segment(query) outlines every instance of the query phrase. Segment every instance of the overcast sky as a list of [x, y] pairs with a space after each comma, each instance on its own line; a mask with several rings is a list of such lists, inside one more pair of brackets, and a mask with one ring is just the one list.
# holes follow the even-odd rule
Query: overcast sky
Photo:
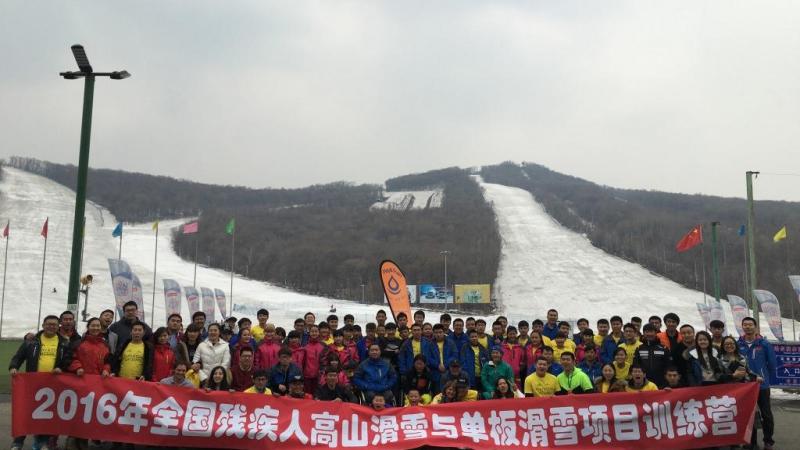
[[358, 1], [240, 1], [38, 2], [7, 0], [0, 3], [0, 103], [1, 157], [23, 155], [65, 163], [77, 163], [83, 82], [61, 80], [57, 72], [76, 68], [68, 46], [83, 43], [96, 71], [127, 69], [133, 76], [125, 81], [97, 81], [90, 165], [173, 176], [205, 182], [263, 187], [295, 187], [334, 181], [379, 182], [394, 176], [455, 165], [463, 167], [498, 163], [505, 160], [536, 162], [568, 174], [611, 186], [743, 197], [746, 169], [765, 172], [756, 183], [756, 198], [800, 200], [800, 3], [789, 1], [580, 2]]

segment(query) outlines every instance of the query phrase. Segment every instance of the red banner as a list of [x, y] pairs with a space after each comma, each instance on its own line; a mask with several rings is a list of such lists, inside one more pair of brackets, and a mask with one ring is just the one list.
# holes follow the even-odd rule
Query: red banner
[[391, 408], [377, 413], [368, 408], [346, 403], [297, 400], [252, 394], [212, 392], [113, 378], [33, 373], [13, 376], [12, 435], [57, 434], [90, 439], [160, 446], [241, 449], [272, 448], [280, 449], [327, 448], [364, 448], [379, 445], [388, 450], [416, 448], [425, 445], [446, 447], [516, 449], [535, 447], [622, 449], [682, 449], [745, 444], [750, 437], [759, 383], [732, 384], [667, 391], [581, 395], [455, 403], [424, 407]]

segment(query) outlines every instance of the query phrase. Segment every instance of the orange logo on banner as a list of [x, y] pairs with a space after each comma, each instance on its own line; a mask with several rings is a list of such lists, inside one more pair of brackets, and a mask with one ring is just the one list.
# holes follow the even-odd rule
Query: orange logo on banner
[[385, 260], [380, 265], [380, 273], [383, 289], [389, 304], [391, 311], [396, 323], [397, 321], [397, 316], [400, 312], [404, 312], [409, 320], [412, 316], [411, 313], [410, 300], [407, 288], [407, 284], [405, 276], [399, 267], [393, 262], [389, 260]]

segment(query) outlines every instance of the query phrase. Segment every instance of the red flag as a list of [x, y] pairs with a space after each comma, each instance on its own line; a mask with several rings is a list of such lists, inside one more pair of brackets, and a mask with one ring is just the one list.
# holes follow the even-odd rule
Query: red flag
[[183, 225], [183, 234], [193, 234], [198, 232], [199, 228], [199, 222], [198, 223], [197, 221], [186, 224]]
[[9, 235], [9, 231], [10, 221], [9, 221], [3, 231], [2, 236], [4, 237], [8, 237]]
[[678, 242], [675, 249], [679, 252], [683, 252], [689, 250], [694, 247], [703, 242], [702, 235], [702, 224], [695, 227]]
[[47, 218], [42, 228], [41, 232], [41, 236], [42, 236], [46, 239], [48, 235], [48, 226], [49, 218]]

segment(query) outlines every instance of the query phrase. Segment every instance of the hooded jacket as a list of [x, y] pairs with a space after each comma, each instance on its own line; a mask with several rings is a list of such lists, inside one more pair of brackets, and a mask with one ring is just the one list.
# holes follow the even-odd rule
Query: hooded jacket
[[153, 347], [152, 364], [152, 377], [148, 380], [153, 381], [159, 381], [170, 376], [177, 357], [168, 342], [167, 344], [157, 344]]
[[321, 365], [320, 363], [325, 347], [318, 339], [312, 339], [310, 337], [304, 348], [306, 353], [305, 361], [305, 365], [303, 369], [305, 379], [316, 379], [320, 376], [321, 370]]
[[775, 377], [775, 373], [777, 365], [775, 354], [771, 344], [767, 340], [760, 336], [756, 336], [755, 340], [751, 343], [747, 343], [743, 336], [738, 340], [740, 354], [746, 357], [748, 368], [763, 379], [761, 383], [760, 389], [767, 389], [776, 382]]
[[363, 391], [382, 392], [393, 389], [397, 381], [397, 376], [394, 370], [390, 366], [388, 362], [382, 359], [377, 359], [370, 358], [360, 363], [353, 377], [353, 382], [357, 388]]
[[276, 341], [268, 341], [265, 339], [259, 345], [254, 354], [254, 365], [256, 369], [260, 369], [269, 370], [278, 363], [278, 353], [281, 347]]
[[483, 388], [483, 397], [490, 400], [493, 396], [497, 379], [504, 378], [510, 383], [515, 383], [515, 379], [512, 367], [502, 360], [497, 365], [493, 361], [489, 361], [482, 366], [481, 381]]
[[641, 366], [645, 371], [649, 380], [653, 382], [660, 388], [666, 386], [665, 374], [666, 370], [672, 363], [671, 352], [663, 346], [657, 338], [652, 341], [646, 341], [635, 350], [633, 362]]
[[[525, 349], [518, 344], [505, 343], [501, 346], [502, 356], [502, 360], [510, 366], [513, 372], [514, 379], [519, 380], [521, 372], [525, 371], [526, 367], [525, 366]], [[494, 390], [494, 385], [491, 389]]]
[[78, 369], [83, 369], [85, 374], [101, 375], [104, 370], [111, 373], [113, 357], [107, 343], [102, 334], [96, 336], [92, 336], [87, 333], [82, 340], [73, 346], [72, 355], [72, 361], [69, 367], [69, 372], [77, 372]]

